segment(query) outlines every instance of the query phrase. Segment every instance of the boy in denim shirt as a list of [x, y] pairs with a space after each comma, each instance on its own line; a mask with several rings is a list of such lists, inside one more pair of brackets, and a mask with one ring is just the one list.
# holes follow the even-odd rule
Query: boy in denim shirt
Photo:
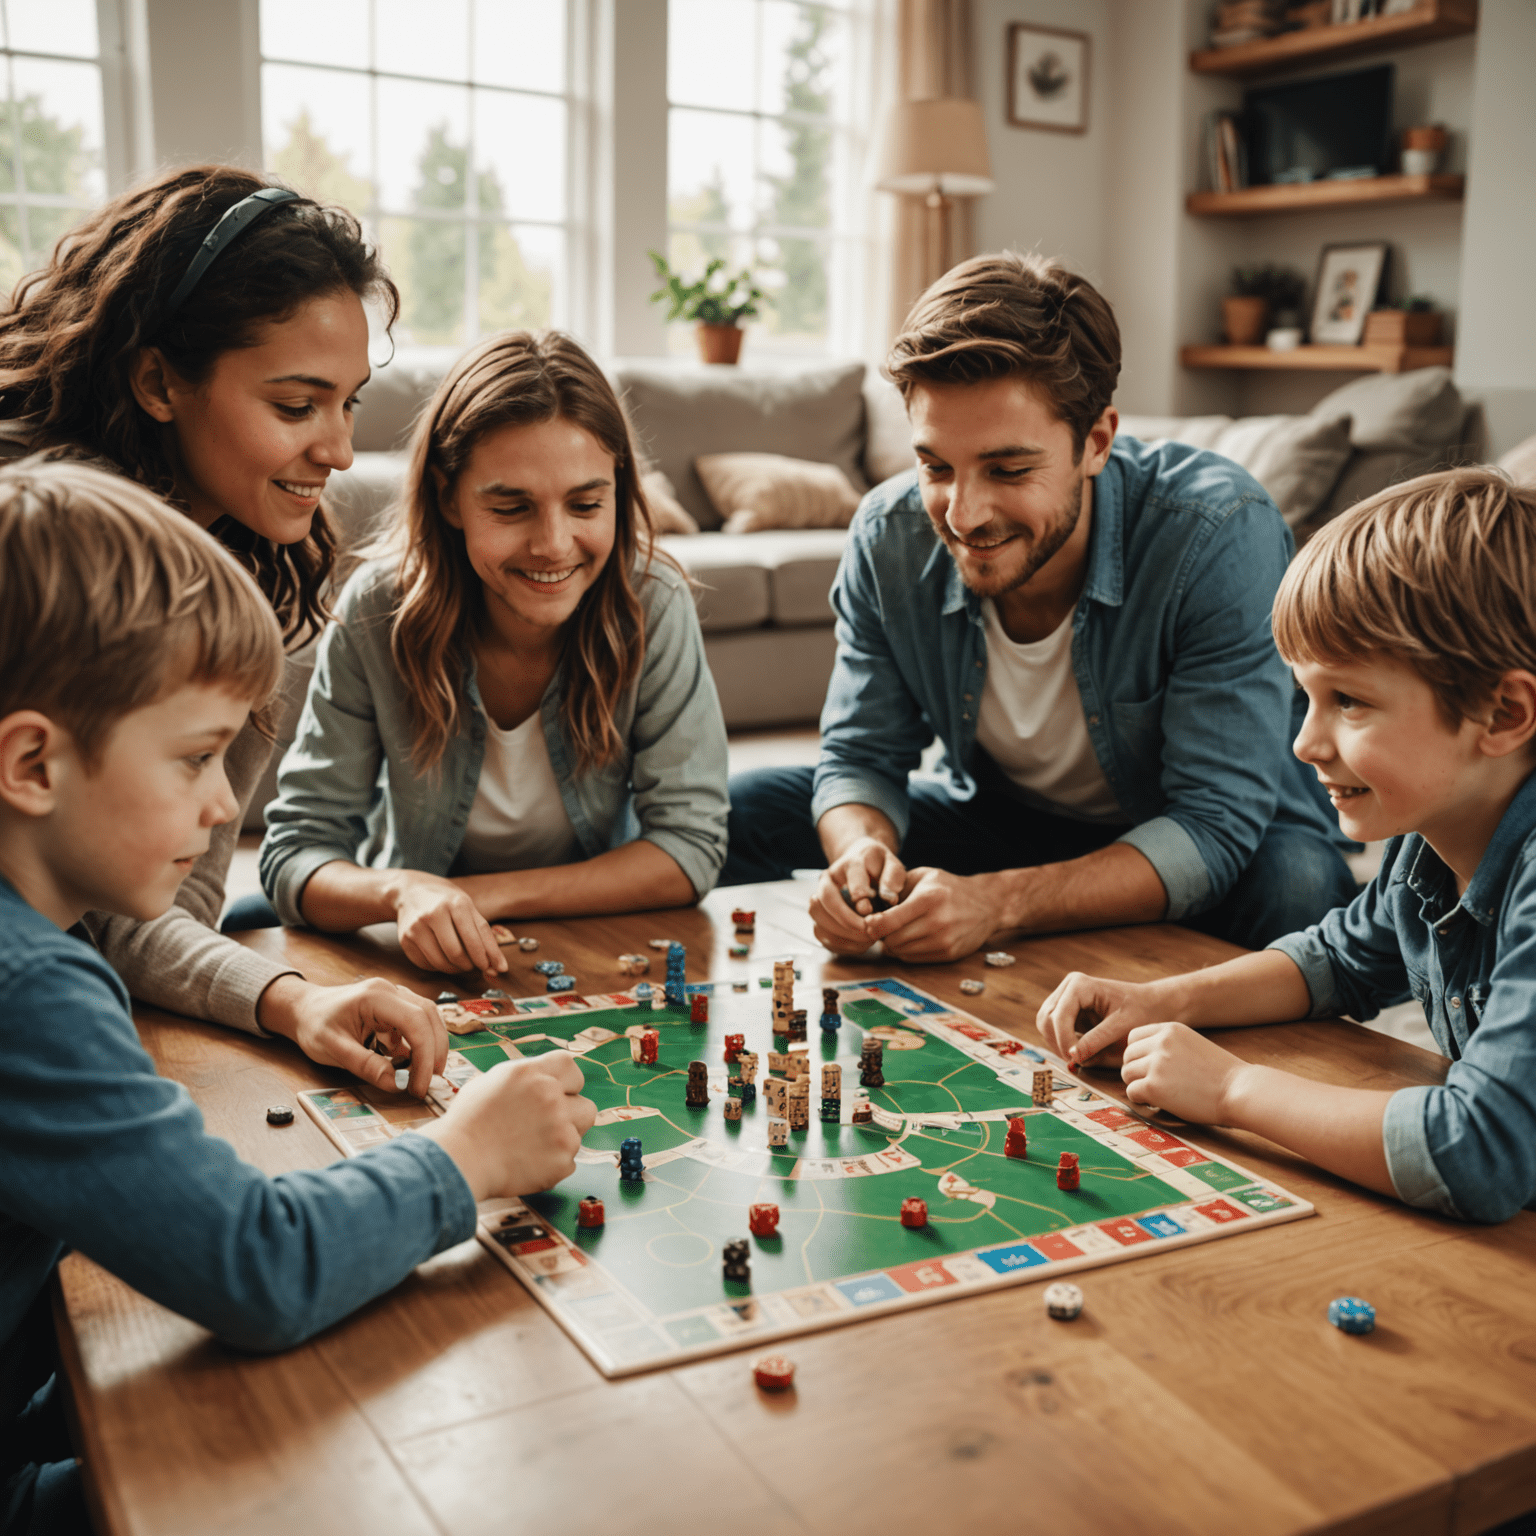
[[[123, 983], [76, 926], [89, 909], [149, 920], [164, 911], [215, 827], [236, 814], [223, 765], [224, 750], [279, 677], [282, 641], [269, 603], [214, 539], [134, 483], [85, 467], [31, 462], [0, 471], [0, 1051], [0, 1515], [0, 1534], [89, 1530], [53, 1387], [45, 1282], [66, 1247], [77, 1248], [149, 1296], [246, 1349], [280, 1349], [303, 1340], [394, 1285], [421, 1261], [473, 1234], [477, 1199], [544, 1188], [570, 1174], [581, 1135], [594, 1119], [579, 1067], [563, 1054], [498, 1069], [465, 1088], [442, 1120], [334, 1167], [268, 1178], [206, 1132], [185, 1089], [158, 1076], [135, 1032]], [[433, 1016], [438, 1060], [412, 1063], [418, 1091], [446, 1056], [446, 1036]]]
[[[1251, 1130], [1369, 1188], [1454, 1217], [1494, 1223], [1536, 1203], [1536, 678], [1536, 496], [1489, 470], [1464, 469], [1421, 477], [1367, 500], [1318, 534], [1290, 566], [1275, 602], [1274, 634], [1311, 706], [1294, 750], [1320, 777], [1350, 838], [1389, 840], [1378, 875], [1351, 904], [1258, 952], [1203, 971], [1140, 986], [1070, 974], [1042, 1006], [1036, 1023], [1049, 1044], [1078, 1065], [1122, 1040], [1128, 1095], [1188, 1120]], [[1362, 1020], [1411, 995], [1424, 1006], [1438, 1046], [1452, 1062], [1444, 1085], [1385, 1092], [1324, 1085], [1238, 1060], [1188, 1026], [1231, 1026], [1346, 1014]], [[1077, 1035], [1084, 1009], [1103, 1021]]]

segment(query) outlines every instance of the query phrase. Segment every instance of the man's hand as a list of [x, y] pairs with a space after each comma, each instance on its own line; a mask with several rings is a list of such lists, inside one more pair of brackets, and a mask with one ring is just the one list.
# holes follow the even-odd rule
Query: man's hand
[[1068, 974], [1037, 1011], [1036, 1026], [1048, 1048], [1072, 1066], [1091, 1064], [1110, 1068], [1122, 1064], [1118, 1047], [1134, 1028], [1156, 1021], [1167, 1007], [1159, 1008], [1154, 986], [1119, 982], [1075, 972]]
[[888, 954], [912, 963], [937, 963], [956, 960], [981, 948], [999, 925], [999, 909], [990, 876], [957, 876], [936, 868], [922, 867], [908, 871], [900, 902], [891, 909], [869, 918], [864, 925], [870, 941], [882, 941]]
[[1121, 1075], [1132, 1103], [1158, 1107], [1192, 1124], [1231, 1124], [1230, 1110], [1244, 1075], [1257, 1070], [1182, 1023], [1166, 1022], [1139, 1026], [1129, 1033]]
[[400, 944], [408, 960], [420, 969], [460, 974], [472, 970], [487, 974], [504, 973], [509, 966], [486, 921], [471, 898], [455, 881], [421, 872], [399, 870], [392, 894]]
[[[448, 1048], [447, 1032], [436, 1007], [416, 994], [375, 977], [344, 986], [322, 987], [290, 974], [275, 979], [262, 995], [257, 1007], [257, 1020], [267, 1031], [291, 1038], [308, 1057], [323, 1065], [340, 1067], [375, 1087], [395, 1090], [395, 1061], [410, 1057], [409, 1093], [424, 1098], [432, 1075], [444, 1069]], [[382, 1056], [368, 1045], [375, 1036], [390, 1054]]]
[[[874, 837], [864, 836], [849, 844], [821, 875], [809, 906], [817, 941], [835, 953], [862, 954], [875, 942], [866, 921], [874, 911], [873, 897], [877, 895], [889, 905], [899, 901], [910, 877], [895, 852]], [[849, 893], [846, 901], [842, 894], [845, 887]]]

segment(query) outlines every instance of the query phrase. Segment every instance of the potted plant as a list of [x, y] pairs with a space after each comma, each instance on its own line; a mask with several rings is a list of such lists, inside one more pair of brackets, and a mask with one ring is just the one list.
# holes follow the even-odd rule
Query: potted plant
[[1432, 347], [1439, 343], [1442, 316], [1435, 309], [1434, 299], [1426, 295], [1407, 295], [1395, 305], [1370, 312], [1366, 317], [1363, 344], [1391, 345], [1410, 347]]
[[1271, 264], [1235, 267], [1231, 280], [1232, 294], [1222, 300], [1223, 332], [1231, 345], [1254, 345], [1261, 341], [1272, 316], [1276, 327], [1287, 328], [1296, 326], [1298, 310], [1305, 290], [1305, 278], [1294, 270]]
[[745, 268], [734, 274], [725, 273], [726, 259], [716, 257], [707, 264], [701, 277], [693, 283], [685, 283], [662, 254], [653, 250], [648, 253], [663, 286], [651, 296], [651, 301], [668, 303], [667, 322], [680, 319], [694, 322], [700, 357], [706, 363], [735, 364], [739, 358], [743, 334], [740, 321], [758, 316], [758, 303], [765, 295], [753, 282], [750, 270]]

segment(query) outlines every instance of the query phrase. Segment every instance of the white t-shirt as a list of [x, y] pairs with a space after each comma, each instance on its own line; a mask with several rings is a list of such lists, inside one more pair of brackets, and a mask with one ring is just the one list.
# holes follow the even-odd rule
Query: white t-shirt
[[579, 846], [552, 768], [539, 710], [510, 732], [499, 729], [487, 716], [484, 754], [479, 781], [455, 869], [462, 873], [483, 873], [546, 867], [572, 862], [579, 856]]
[[1042, 641], [1021, 644], [1009, 639], [992, 600], [982, 600], [988, 661], [986, 681], [978, 714], [977, 741], [1019, 791], [1019, 798], [1041, 809], [1082, 821], [1124, 823], [1127, 819], [1104, 776], [1088, 732], [1072, 662], [1072, 612]]

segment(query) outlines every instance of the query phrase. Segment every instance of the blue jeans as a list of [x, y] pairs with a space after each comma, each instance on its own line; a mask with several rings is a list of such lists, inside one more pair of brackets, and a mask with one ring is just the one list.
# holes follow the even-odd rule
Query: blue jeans
[[[958, 802], [939, 783], [914, 777], [908, 782], [912, 822], [900, 853], [907, 867], [932, 866], [963, 876], [1075, 859], [1113, 842], [1123, 829], [1083, 823], [1029, 808], [984, 783], [972, 802]], [[1352, 901], [1359, 887], [1337, 847], [1311, 828], [1278, 821], [1271, 824], [1255, 854], [1231, 890], [1213, 909], [1184, 920], [1184, 925], [1253, 949], [1318, 921], [1329, 909]], [[826, 861], [811, 813], [812, 768], [761, 769], [732, 777], [728, 859], [718, 884], [724, 886], [787, 878], [795, 868], [824, 868]]]

